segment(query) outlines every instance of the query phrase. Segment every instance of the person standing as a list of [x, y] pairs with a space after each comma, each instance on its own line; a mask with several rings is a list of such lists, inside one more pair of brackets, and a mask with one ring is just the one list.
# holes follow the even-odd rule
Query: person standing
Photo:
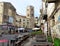
[[43, 35], [44, 33], [44, 25], [45, 24], [41, 23], [41, 28]]

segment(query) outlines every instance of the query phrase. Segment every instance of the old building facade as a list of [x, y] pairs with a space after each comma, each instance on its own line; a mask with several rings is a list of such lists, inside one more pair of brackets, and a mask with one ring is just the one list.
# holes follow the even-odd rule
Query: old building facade
[[30, 28], [30, 29], [34, 28], [34, 7], [32, 6], [28, 6], [26, 12], [26, 16], [16, 14], [16, 25], [19, 27], [26, 28]]
[[[59, 32], [60, 33], [59, 29], [60, 30], [59, 26], [60, 28], [60, 0], [46, 0], [48, 4], [47, 11], [48, 19], [47, 17], [48, 21], [48, 25], [49, 33], [51, 33], [52, 37], [55, 38], [55, 37], [60, 38], [59, 36], [60, 36]], [[44, 3], [44, 0], [43, 1]]]
[[30, 27], [33, 28], [34, 28], [34, 7], [32, 6], [27, 6], [26, 15], [26, 17], [30, 19]]
[[[12, 4], [8, 2], [0, 2], [0, 16], [1, 16], [0, 20], [0, 24], [6, 23], [7, 25], [7, 22], [12, 23], [14, 26], [15, 22], [15, 17], [14, 17], [16, 14], [16, 10]], [[11, 21], [11, 19], [12, 19], [12, 20]]]
[[[8, 26], [10, 29], [11, 26], [15, 26], [15, 21], [16, 9], [15, 8], [11, 3], [7, 2], [0, 2], [0, 26], [3, 25], [1, 28], [4, 29], [8, 29]], [[4, 28], [2, 27], [5, 26]]]
[[30, 25], [30, 19], [26, 18], [26, 16], [16, 14], [16, 23], [17, 27], [26, 28], [31, 28]]
[[[17, 26], [18, 27], [29, 28], [33, 29], [31, 28], [34, 28], [34, 7], [32, 6], [28, 6], [26, 12], [26, 16], [20, 15], [17, 14], [16, 11], [15, 7], [9, 2], [0, 2], [0, 25], [7, 26], [7, 27], [11, 32], [11, 28], [13, 28], [13, 29]], [[9, 27], [8, 28], [8, 26], [9, 26]]]

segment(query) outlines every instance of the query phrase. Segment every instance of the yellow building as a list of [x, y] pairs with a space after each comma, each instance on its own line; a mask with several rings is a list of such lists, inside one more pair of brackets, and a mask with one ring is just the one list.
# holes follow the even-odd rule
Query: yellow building
[[[15, 24], [15, 20], [16, 10], [12, 4], [8, 2], [0, 2], [0, 25], [6, 23], [7, 24], [9, 22], [13, 24], [14, 26]], [[11, 19], [12, 19], [12, 20], [11, 21]]]
[[26, 17], [30, 19], [30, 27], [33, 28], [34, 28], [34, 7], [32, 6], [27, 6], [26, 14], [27, 12]]
[[26, 16], [16, 14], [16, 26], [19, 27], [26, 28], [30, 28], [30, 19], [26, 18]]
[[34, 7], [32, 6], [28, 6], [26, 12], [26, 16], [16, 14], [16, 26], [19, 27], [28, 28], [32, 28], [30, 29], [34, 28]]

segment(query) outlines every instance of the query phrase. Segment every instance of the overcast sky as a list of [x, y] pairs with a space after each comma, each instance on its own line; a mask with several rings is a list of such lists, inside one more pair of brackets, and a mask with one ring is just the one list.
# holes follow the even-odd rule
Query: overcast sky
[[42, 6], [42, 0], [0, 0], [0, 2], [4, 1], [7, 2], [11, 2], [14, 6], [15, 7], [18, 14], [26, 15], [26, 10], [27, 6], [31, 5], [34, 6], [35, 12], [35, 14], [34, 12], [35, 16], [39, 16], [40, 13], [39, 12]]

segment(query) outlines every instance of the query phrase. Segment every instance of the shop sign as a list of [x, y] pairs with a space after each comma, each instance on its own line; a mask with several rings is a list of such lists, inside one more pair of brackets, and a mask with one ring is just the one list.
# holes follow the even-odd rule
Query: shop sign
[[13, 23], [13, 17], [10, 16], [9, 19], [9, 23]]
[[60, 15], [58, 18], [58, 22], [60, 22]]

